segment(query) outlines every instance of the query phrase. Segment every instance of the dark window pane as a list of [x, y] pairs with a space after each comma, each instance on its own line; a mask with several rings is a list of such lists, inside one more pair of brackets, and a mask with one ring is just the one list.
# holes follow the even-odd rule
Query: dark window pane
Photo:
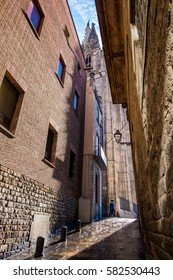
[[99, 175], [95, 174], [95, 203], [98, 203], [98, 176]]
[[96, 133], [96, 147], [95, 151], [96, 151], [95, 155], [98, 156], [99, 154], [99, 143], [100, 145], [99, 141], [100, 143], [99, 137]]
[[53, 132], [49, 127], [48, 134], [46, 148], [45, 154], [45, 158], [49, 161], [51, 161], [52, 150], [53, 142], [54, 134]]
[[41, 20], [41, 16], [39, 11], [37, 7], [36, 6], [32, 0], [31, 2], [27, 12], [28, 16], [30, 19], [35, 29], [38, 31], [39, 25]]
[[74, 98], [74, 108], [77, 112], [78, 108], [78, 101], [79, 97], [77, 93], [75, 93]]
[[71, 149], [70, 156], [70, 162], [69, 173], [69, 177], [72, 178], [74, 177], [74, 167], [75, 155], [73, 151]]
[[12, 119], [15, 109], [17, 101], [18, 101], [19, 93], [17, 89], [12, 85], [6, 77], [5, 77], [2, 83], [0, 90], [0, 123], [9, 129]]
[[31, 16], [31, 20], [36, 30], [38, 30], [41, 19], [41, 17], [39, 13], [37, 8], [34, 6]]
[[59, 60], [58, 69], [58, 73], [57, 73], [59, 78], [62, 80], [63, 78], [63, 72], [64, 66], [61, 60]]
[[78, 64], [78, 70], [80, 77], [81, 75], [81, 67], [79, 63]]
[[91, 56], [89, 55], [87, 55], [86, 60], [86, 65], [87, 67], [91, 67]]

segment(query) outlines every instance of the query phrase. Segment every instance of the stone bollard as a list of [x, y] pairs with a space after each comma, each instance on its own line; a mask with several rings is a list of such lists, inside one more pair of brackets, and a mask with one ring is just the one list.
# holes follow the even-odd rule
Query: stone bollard
[[67, 227], [66, 226], [62, 226], [61, 231], [61, 239], [62, 243], [64, 241], [66, 241], [67, 237]]
[[37, 258], [42, 256], [43, 254], [44, 241], [44, 237], [40, 236], [37, 238], [36, 246], [35, 255], [34, 253], [34, 258]]
[[77, 220], [76, 225], [76, 232], [80, 232], [81, 228], [81, 220]]

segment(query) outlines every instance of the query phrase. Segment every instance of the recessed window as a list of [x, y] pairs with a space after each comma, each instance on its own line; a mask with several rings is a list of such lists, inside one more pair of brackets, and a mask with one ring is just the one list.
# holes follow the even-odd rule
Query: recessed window
[[78, 67], [77, 67], [79, 75], [81, 76], [81, 67], [78, 61]]
[[100, 141], [99, 136], [100, 135], [96, 134], [96, 142], [95, 155], [98, 156], [99, 156], [99, 147]]
[[101, 119], [101, 113], [99, 107], [100, 106], [97, 106], [96, 113], [96, 118], [99, 125], [100, 125]]
[[30, 3], [29, 7], [27, 11], [27, 14], [33, 26], [37, 32], [39, 31], [41, 22], [43, 17], [43, 14], [40, 9], [37, 3], [37, 2], [32, 0]]
[[46, 146], [45, 155], [45, 159], [53, 164], [55, 164], [55, 160], [56, 158], [55, 156], [56, 152], [57, 136], [57, 132], [51, 127], [49, 127], [48, 132]]
[[135, 0], [130, 0], [130, 21], [134, 26], [135, 24]]
[[91, 55], [87, 55], [86, 58], [85, 63], [86, 61], [86, 67], [91, 67]]
[[74, 108], [75, 111], [78, 112], [79, 100], [79, 96], [77, 92], [78, 91], [75, 91], [74, 100], [73, 104]]
[[69, 173], [69, 177], [73, 179], [74, 177], [74, 168], [75, 158], [75, 154], [71, 149], [70, 154], [70, 160]]
[[65, 26], [65, 27], [63, 31], [64, 31], [64, 34], [68, 43], [69, 43], [70, 34], [66, 25]]
[[20, 112], [21, 104], [23, 96], [21, 98], [21, 93], [16, 88], [8, 79], [7, 77], [4, 77], [2, 84], [0, 88], [0, 124], [10, 131], [10, 132], [14, 133], [16, 126], [18, 118], [19, 112]]
[[58, 64], [57, 74], [60, 80], [64, 83], [65, 73], [65, 64], [61, 56], [60, 56]]
[[98, 201], [98, 176], [96, 172], [95, 177], [95, 202], [97, 205]]

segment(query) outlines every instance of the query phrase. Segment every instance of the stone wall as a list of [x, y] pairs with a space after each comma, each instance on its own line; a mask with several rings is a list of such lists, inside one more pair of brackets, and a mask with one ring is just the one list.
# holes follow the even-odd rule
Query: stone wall
[[144, 49], [145, 32], [146, 21], [147, 21], [146, 15], [148, 0], [137, 0], [139, 1], [135, 1], [135, 24], [137, 27], [139, 33], [139, 37], [140, 45], [143, 51]]
[[70, 197], [60, 191], [56, 191], [32, 179], [0, 165], [0, 259], [5, 258], [24, 249], [29, 247], [29, 236], [34, 214], [50, 215], [50, 233], [55, 233], [62, 225], [71, 226], [75, 224], [77, 217], [78, 200]]
[[172, 156], [173, 152], [172, 135], [172, 120], [173, 110], [172, 87], [172, 78], [173, 74], [172, 65], [172, 54], [173, 38], [172, 33], [173, 27], [173, 23], [172, 19], [173, 13], [172, 1], [150, 1], [148, 12], [148, 23], [146, 31], [146, 41], [145, 60], [145, 64], [142, 89], [142, 106], [137, 102], [138, 98], [137, 88], [135, 84], [135, 75], [139, 75], [137, 70], [135, 74], [132, 70], [132, 56], [130, 44], [128, 45], [129, 77], [129, 84], [130, 92], [129, 103], [131, 124], [131, 128], [133, 143], [133, 149], [136, 183], [141, 225], [148, 259], [173, 259], [173, 250], [172, 241], [173, 233], [172, 229], [173, 219], [173, 179], [172, 174], [173, 163]]
[[172, 64], [173, 56], [172, 52], [173, 40], [172, 32], [173, 28], [173, 23], [172, 19], [173, 13], [172, 1], [157, 1], [157, 5], [152, 2], [149, 8], [149, 17], [147, 33], [147, 39], [146, 62], [144, 81], [144, 108], [143, 112], [144, 116], [144, 127], [147, 143], [147, 162], [143, 176], [147, 176], [147, 191], [142, 190], [143, 197], [143, 201], [142, 205], [144, 213], [144, 225], [147, 243], [147, 251], [150, 258], [161, 259], [173, 259], [173, 252], [172, 241], [173, 233], [172, 229], [173, 215], [173, 168], [173, 163], [172, 124], [173, 116], [172, 79], [173, 73]]

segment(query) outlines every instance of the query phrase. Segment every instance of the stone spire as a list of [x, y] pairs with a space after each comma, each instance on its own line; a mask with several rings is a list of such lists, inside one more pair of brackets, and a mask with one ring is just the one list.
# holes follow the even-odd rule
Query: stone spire
[[91, 30], [89, 22], [89, 20], [85, 29], [85, 34], [84, 38], [82, 42], [82, 46], [83, 50], [85, 50], [88, 43], [89, 33], [90, 35]]
[[93, 22], [92, 25], [90, 33], [88, 39], [88, 44], [90, 45], [91, 49], [101, 48], [100, 47], [98, 36], [95, 29], [95, 25]]
[[100, 47], [98, 36], [95, 29], [95, 25], [93, 22], [91, 28], [90, 27], [89, 21], [88, 20], [87, 26], [85, 30], [85, 34], [84, 39], [82, 43], [82, 47], [84, 51], [88, 46], [91, 49], [101, 48]]

